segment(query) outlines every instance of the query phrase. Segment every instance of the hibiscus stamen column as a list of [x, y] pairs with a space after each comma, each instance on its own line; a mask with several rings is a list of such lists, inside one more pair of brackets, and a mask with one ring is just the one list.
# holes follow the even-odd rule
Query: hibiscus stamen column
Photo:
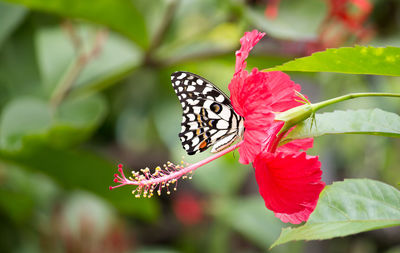
[[[234, 150], [240, 146], [243, 142], [240, 142], [229, 147], [224, 150], [213, 155], [201, 161], [194, 164], [183, 166], [183, 161], [181, 165], [176, 165], [170, 162], [164, 165], [163, 169], [158, 166], [152, 174], [149, 168], [141, 169], [140, 172], [132, 172], [133, 177], [126, 177], [123, 171], [122, 165], [120, 163], [118, 170], [119, 174], [114, 174], [114, 182], [119, 184], [118, 185], [109, 187], [110, 190], [126, 185], [133, 185], [138, 187], [131, 192], [137, 197], [143, 196], [144, 197], [152, 197], [154, 191], [158, 186], [157, 192], [160, 196], [162, 188], [167, 188], [167, 194], [171, 194], [169, 188], [170, 184], [175, 184], [174, 190], [176, 190], [177, 182], [180, 178], [184, 179], [195, 170], [200, 167], [211, 162], [216, 159]], [[192, 179], [190, 175], [188, 179]]]

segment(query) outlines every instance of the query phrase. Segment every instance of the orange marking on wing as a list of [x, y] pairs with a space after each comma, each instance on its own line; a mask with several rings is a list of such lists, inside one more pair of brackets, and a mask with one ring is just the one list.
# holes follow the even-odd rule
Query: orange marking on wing
[[211, 108], [213, 112], [218, 113], [220, 110], [220, 105], [216, 104], [213, 104], [212, 108]]
[[202, 141], [199, 147], [200, 149], [204, 149], [207, 145], [206, 141], [204, 141], [206, 140]]

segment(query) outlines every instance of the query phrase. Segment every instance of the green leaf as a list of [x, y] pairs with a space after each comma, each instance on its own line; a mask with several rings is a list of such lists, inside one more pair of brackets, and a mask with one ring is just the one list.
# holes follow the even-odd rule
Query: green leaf
[[24, 136], [31, 135], [44, 135], [50, 128], [52, 118], [50, 109], [43, 101], [33, 98], [20, 98], [10, 102], [4, 109], [1, 119], [0, 128], [0, 145], [1, 149], [15, 150], [22, 147], [22, 140]]
[[58, 124], [66, 124], [74, 126], [78, 128], [91, 127], [97, 125], [97, 122], [101, 121], [103, 116], [106, 109], [106, 105], [104, 99], [100, 96], [89, 96], [87, 97], [78, 97], [65, 100], [60, 106], [57, 111], [55, 118]]
[[[189, 13], [185, 13], [185, 18], [180, 20], [181, 27], [177, 31], [182, 32], [175, 35], [173, 41], [162, 44], [156, 54], [164, 63], [166, 65], [174, 65], [177, 63], [196, 60], [196, 62], [203, 57], [204, 54], [210, 54], [211, 57], [234, 52], [237, 47], [238, 42], [243, 33], [242, 29], [233, 23], [227, 22], [216, 25], [212, 18], [207, 19], [203, 17], [199, 19], [193, 16], [186, 16]], [[206, 57], [207, 61], [210, 57]]]
[[87, 92], [96, 92], [118, 83], [118, 81], [129, 75], [142, 63], [143, 55], [139, 48], [132, 44], [126, 39], [114, 33], [109, 33], [106, 41], [98, 57], [89, 63], [84, 69], [77, 80], [76, 89], [72, 94]]
[[345, 236], [371, 230], [376, 229], [400, 225], [400, 191], [391, 186], [378, 181], [366, 179], [348, 179], [341, 182], [335, 182], [331, 186], [327, 186], [321, 194], [320, 199], [316, 208], [305, 225], [295, 228], [289, 228], [283, 229], [280, 236], [271, 247], [273, 247], [290, 241], [301, 240], [319, 240]]
[[32, 171], [44, 173], [55, 181], [64, 188], [69, 189], [83, 189], [94, 193], [106, 199], [122, 212], [135, 215], [144, 220], [154, 220], [158, 215], [159, 209], [155, 199], [136, 199], [131, 193], [132, 189], [128, 187], [125, 189], [121, 188], [111, 191], [109, 190], [108, 186], [113, 184], [113, 175], [117, 169], [116, 163], [112, 164], [104, 158], [92, 152], [82, 149], [60, 149], [56, 147], [52, 147], [38, 142], [34, 135], [25, 137], [23, 148], [17, 151], [9, 152], [0, 149], [0, 159], [14, 163]]
[[327, 49], [326, 51], [314, 53], [310, 56], [296, 59], [275, 67], [273, 68], [266, 69], [263, 71], [271, 71], [275, 70], [286, 71], [317, 72], [332, 72], [354, 74], [366, 74], [379, 75], [400, 76], [400, 47], [374, 47], [356, 46], [354, 47], [346, 47], [335, 49]]
[[54, 146], [63, 147], [76, 144], [88, 138], [93, 131], [97, 128], [104, 118], [107, 110], [104, 98], [97, 94], [91, 96], [72, 98], [63, 102], [57, 110], [53, 111], [49, 104], [39, 99], [31, 97], [24, 97], [13, 100], [5, 106], [1, 117], [0, 128], [0, 149], [11, 151], [15, 151], [24, 148], [23, 144], [25, 138], [35, 138], [36, 142], [47, 143]]
[[284, 142], [296, 139], [300, 139], [320, 136], [330, 134], [364, 134], [384, 136], [395, 137], [400, 138], [400, 116], [394, 113], [388, 112], [378, 109], [362, 109], [360, 110], [334, 111], [315, 115], [315, 120], [314, 124], [310, 118], [297, 125], [285, 138]]
[[34, 186], [32, 178], [35, 177], [28, 178], [28, 176], [20, 171], [14, 168], [3, 168], [6, 167], [2, 162], [0, 169], [2, 176], [5, 180], [0, 187], [0, 209], [2, 213], [7, 215], [14, 223], [18, 224], [22, 224], [25, 222], [29, 222], [29, 220], [32, 216], [35, 204], [32, 195], [32, 186]]
[[20, 6], [12, 5], [7, 3], [1, 2], [0, 3], [0, 25], [1, 23], [0, 30], [0, 48], [2, 44], [7, 38], [22, 21], [24, 18], [26, 14], [26, 9]]
[[34, 210], [38, 208], [42, 208], [49, 205], [49, 203], [55, 199], [59, 193], [59, 190], [49, 178], [37, 173], [30, 173], [14, 165], [1, 162], [0, 167], [0, 172], [4, 180], [0, 187], [0, 208], [2, 212], [8, 215], [16, 224], [21, 225], [29, 223], [32, 219], [34, 214]]
[[217, 206], [218, 216], [228, 225], [258, 245], [266, 249], [274, 240], [281, 229], [283, 224], [265, 207], [263, 199], [259, 196], [253, 196], [232, 201], [223, 206]]
[[65, 100], [57, 109], [53, 117], [53, 122], [47, 138], [48, 142], [56, 146], [68, 146], [79, 143], [87, 139], [102, 122], [107, 112], [107, 106], [103, 97], [98, 94], [94, 94], [90, 96], [80, 97], [75, 97]]
[[[240, 234], [247, 239], [263, 249], [267, 250], [274, 241], [281, 228], [287, 226], [274, 216], [273, 212], [267, 209], [261, 196], [255, 196], [257, 195], [243, 198], [228, 200], [228, 202], [224, 196], [224, 199], [217, 199], [214, 203], [214, 214], [216, 218], [221, 220], [228, 226]], [[297, 244], [291, 244], [286, 247], [282, 247], [271, 252], [298, 252], [294, 249], [300, 245]]]
[[129, 0], [98, 0], [95, 2], [88, 0], [54, 0], [50, 1], [34, 0], [7, 0], [5, 1], [23, 5], [29, 8], [40, 11], [48, 12], [67, 17], [84, 19], [89, 21], [107, 26], [123, 34], [139, 45], [140, 47], [145, 48], [148, 46], [148, 37], [143, 16], [134, 5], [134, 2]]
[[[237, 157], [235, 158], [233, 154], [231, 154], [221, 158], [214, 161], [210, 164], [204, 166], [193, 174], [193, 183], [200, 191], [215, 195], [217, 194], [223, 196], [232, 195], [237, 192], [245, 180], [246, 176], [249, 172], [249, 168], [244, 168], [237, 163]], [[205, 155], [200, 156], [198, 155], [196, 160], [198, 161], [202, 159]], [[187, 160], [191, 163], [191, 158], [184, 159]]]
[[115, 166], [105, 159], [85, 150], [61, 149], [60, 147], [69, 147], [87, 138], [102, 121], [106, 112], [105, 100], [97, 94], [92, 96], [67, 99], [54, 112], [47, 103], [40, 99], [29, 97], [15, 99], [6, 106], [2, 114], [0, 125], [0, 158], [33, 170], [42, 172], [49, 176], [66, 188], [81, 188], [95, 193], [107, 199], [123, 212], [136, 214], [143, 219], [152, 220], [157, 216], [158, 210], [155, 202], [150, 200], [136, 200], [130, 193], [131, 189], [120, 189], [110, 192], [108, 186], [113, 183], [113, 175], [116, 171]]
[[[80, 74], [75, 84], [71, 95], [91, 91], [97, 91], [117, 82], [129, 73], [140, 64], [142, 57], [141, 51], [124, 38], [114, 33], [109, 33], [100, 51], [98, 56], [88, 63]], [[77, 50], [73, 46], [71, 39], [66, 32], [58, 26], [56, 27], [47, 27], [38, 29], [35, 35], [36, 49], [43, 85], [47, 93], [51, 93], [59, 83], [68, 70], [70, 65], [76, 60], [77, 54]], [[92, 50], [94, 38], [98, 30], [91, 26], [77, 25], [73, 28], [82, 41], [85, 52]]]
[[37, 64], [37, 60], [34, 48], [33, 31], [31, 24], [26, 23], [26, 24], [20, 27], [3, 45], [0, 52], [0, 105], [3, 106], [5, 102], [7, 102], [13, 98], [28, 95], [35, 95], [41, 93], [41, 89], [40, 82], [41, 84], [40, 73]]

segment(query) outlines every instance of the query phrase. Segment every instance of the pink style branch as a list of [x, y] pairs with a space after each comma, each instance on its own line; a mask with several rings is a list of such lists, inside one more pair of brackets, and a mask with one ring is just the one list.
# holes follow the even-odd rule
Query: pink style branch
[[183, 113], [181, 133], [179, 135], [183, 147], [189, 155], [204, 151], [211, 147], [214, 154], [206, 159], [190, 165], [182, 161], [179, 166], [169, 162], [162, 167], [158, 167], [153, 171], [147, 168], [126, 177], [121, 164], [113, 181], [118, 184], [110, 189], [131, 185], [136, 187], [133, 193], [136, 197], [152, 197], [156, 191], [160, 195], [164, 187], [169, 195], [172, 189], [176, 191], [178, 179], [190, 177], [193, 171], [238, 148], [240, 156], [239, 162], [243, 164], [252, 164], [255, 170], [255, 175], [259, 190], [267, 208], [273, 211], [280, 220], [296, 224], [307, 221], [317, 205], [320, 194], [326, 185], [321, 179], [322, 171], [318, 156], [307, 155], [305, 151], [313, 146], [313, 138], [288, 140], [284, 138], [300, 123], [309, 118], [315, 120], [315, 112], [322, 108], [349, 99], [370, 96], [379, 96], [400, 97], [400, 94], [384, 93], [360, 93], [350, 94], [313, 104], [300, 92], [301, 86], [293, 82], [288, 75], [280, 71], [262, 72], [255, 68], [250, 72], [246, 71], [246, 60], [253, 47], [266, 35], [255, 30], [244, 34], [240, 41], [241, 47], [236, 53], [236, 61], [235, 72], [229, 86], [230, 98], [209, 81], [197, 75], [187, 72], [174, 72], [171, 77], [173, 87], [182, 106]]

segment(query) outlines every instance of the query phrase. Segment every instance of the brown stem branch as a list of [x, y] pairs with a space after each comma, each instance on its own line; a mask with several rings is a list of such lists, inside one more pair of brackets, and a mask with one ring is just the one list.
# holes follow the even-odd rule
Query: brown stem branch
[[99, 55], [102, 49], [107, 36], [107, 30], [99, 30], [96, 34], [92, 49], [88, 52], [84, 52], [81, 48], [80, 38], [76, 34], [72, 26], [68, 26], [68, 30], [73, 44], [75, 48], [79, 50], [77, 56], [71, 64], [65, 74], [61, 79], [51, 97], [50, 102], [53, 108], [56, 108], [65, 98], [70, 92], [73, 86], [80, 74], [88, 63]]
[[71, 20], [68, 19], [63, 22], [62, 27], [70, 38], [72, 44], [77, 52], [79, 52], [82, 47], [82, 41], [81, 39], [76, 32], [76, 30]]
[[157, 49], [160, 46], [164, 39], [171, 24], [176, 10], [178, 6], [179, 0], [170, 0], [162, 20], [159, 27], [156, 32], [152, 41], [146, 53], [145, 58], [145, 63], [149, 62], [150, 63], [152, 62], [152, 58], [151, 58], [153, 51]]

